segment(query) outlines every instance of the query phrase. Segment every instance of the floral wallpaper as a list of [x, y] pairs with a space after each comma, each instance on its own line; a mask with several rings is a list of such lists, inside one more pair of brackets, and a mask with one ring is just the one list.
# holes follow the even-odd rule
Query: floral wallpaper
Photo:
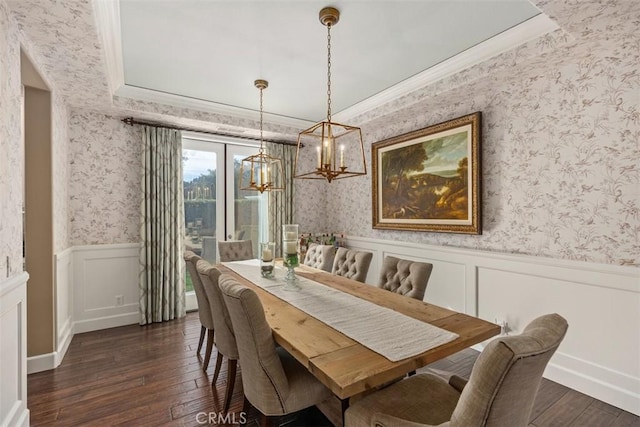
[[20, 45], [16, 27], [12, 21], [6, 5], [0, 0], [0, 280], [16, 275], [22, 271], [22, 223], [24, 154], [21, 135], [21, 88], [20, 65]]
[[[547, 5], [560, 26], [574, 33], [557, 32], [499, 56], [374, 111], [367, 112], [359, 118], [370, 158], [370, 143], [476, 111], [483, 112], [482, 158], [484, 234], [478, 236], [435, 233], [373, 230], [371, 226], [371, 176], [340, 181], [327, 186], [327, 205], [322, 225], [333, 224], [332, 229], [358, 236], [615, 264], [640, 265], [640, 71], [640, 2], [539, 2], [544, 12]], [[300, 200], [298, 210], [301, 224], [313, 224], [318, 220], [317, 207]]]
[[107, 106], [111, 104], [111, 97], [106, 76], [106, 68], [95, 22], [93, 8], [90, 1], [81, 0], [48, 1], [36, 0], [7, 0], [19, 29], [28, 34], [30, 39], [37, 48], [30, 51], [37, 56], [37, 62], [46, 72], [67, 104], [78, 106]]
[[[558, 23], [561, 29], [349, 120], [363, 128], [369, 161], [371, 143], [476, 111], [483, 112], [483, 234], [479, 236], [372, 230], [371, 225], [371, 176], [327, 183], [296, 180], [298, 221], [306, 232], [337, 230], [351, 235], [615, 264], [640, 264], [640, 176], [639, 59], [640, 45], [640, 2], [628, 0], [533, 0], [540, 9]], [[70, 112], [58, 110], [53, 122], [62, 123], [68, 114], [68, 128], [56, 125], [54, 164], [54, 207], [63, 213], [65, 196], [68, 201], [66, 232], [64, 214], [55, 217], [56, 251], [68, 245], [138, 242], [139, 128], [122, 126], [118, 117], [131, 114], [148, 119], [162, 119], [189, 127], [205, 124], [243, 129], [256, 128], [255, 121], [109, 96], [91, 4], [85, 0], [46, 3], [33, 0], [7, 0], [13, 12], [9, 14], [5, 0], [0, 0], [0, 111], [2, 115], [0, 150], [0, 189], [3, 195], [0, 207], [0, 245], [12, 258], [12, 266], [21, 259], [14, 243], [20, 242], [21, 170], [19, 126], [19, 57], [18, 30], [27, 32], [38, 49], [34, 54], [58, 88], [59, 102], [74, 106]], [[296, 129], [267, 124], [268, 131], [287, 139], [295, 138]], [[58, 183], [69, 182], [66, 190]], [[68, 131], [68, 145], [62, 144]], [[66, 156], [68, 168], [61, 166]]]
[[73, 109], [70, 114], [69, 123], [70, 155], [69, 212], [70, 242], [71, 246], [82, 245], [126, 243], [139, 242], [140, 206], [142, 172], [141, 167], [141, 128], [137, 126], [130, 127], [121, 122], [119, 118], [93, 112], [87, 112]]

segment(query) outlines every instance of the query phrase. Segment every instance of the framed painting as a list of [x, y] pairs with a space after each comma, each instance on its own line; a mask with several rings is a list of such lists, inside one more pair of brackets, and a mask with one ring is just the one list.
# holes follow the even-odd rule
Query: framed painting
[[481, 111], [372, 144], [372, 178], [373, 228], [384, 229], [481, 234], [481, 181], [480, 170]]

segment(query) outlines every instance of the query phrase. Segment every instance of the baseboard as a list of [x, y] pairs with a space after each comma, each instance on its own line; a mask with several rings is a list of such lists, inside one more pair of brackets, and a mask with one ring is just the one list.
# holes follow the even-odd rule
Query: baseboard
[[59, 340], [57, 344], [57, 349], [55, 358], [54, 362], [56, 367], [60, 365], [67, 351], [73, 337], [73, 322], [71, 317], [69, 317], [61, 329], [61, 332]]
[[136, 312], [121, 314], [73, 322], [75, 323], [73, 328], [74, 334], [88, 332], [140, 323], [139, 322], [139, 314], [136, 310]]
[[556, 353], [545, 371], [545, 377], [551, 380], [580, 391], [590, 396], [636, 415], [640, 415], [640, 395], [631, 390], [640, 390], [640, 382], [638, 378], [634, 378], [619, 372], [561, 353]]
[[32, 356], [27, 358], [27, 374], [30, 374], [50, 370], [56, 368], [56, 359], [61, 359], [55, 354], [58, 352], [50, 352], [52, 353], [41, 354], [43, 355]]
[[9, 412], [7, 419], [3, 420], [2, 424], [0, 426], [5, 427], [28, 427], [30, 419], [30, 411], [26, 406], [24, 402], [17, 401], [14, 407]]

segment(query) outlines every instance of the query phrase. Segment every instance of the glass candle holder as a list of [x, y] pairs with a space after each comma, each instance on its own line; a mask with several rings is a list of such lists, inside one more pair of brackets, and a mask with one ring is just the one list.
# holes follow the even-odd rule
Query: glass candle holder
[[287, 268], [287, 272], [285, 279], [287, 283], [284, 289], [292, 290], [296, 290], [300, 289], [297, 283], [297, 277], [296, 279], [294, 268], [299, 265], [299, 241], [298, 224], [285, 224], [283, 227], [283, 237], [282, 241], [283, 259], [283, 265]]
[[274, 277], [275, 257], [274, 258], [275, 250], [275, 243], [271, 242], [264, 242], [260, 244], [260, 263], [261, 273], [262, 277], [269, 278]]

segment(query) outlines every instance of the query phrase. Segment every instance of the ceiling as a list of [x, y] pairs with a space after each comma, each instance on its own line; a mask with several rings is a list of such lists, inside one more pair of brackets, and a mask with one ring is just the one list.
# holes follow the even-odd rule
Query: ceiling
[[527, 0], [387, 1], [338, 0], [331, 3], [312, 0], [285, 1], [145, 0], [122, 0], [109, 4], [111, 16], [98, 6], [97, 13], [104, 39], [112, 92], [116, 95], [183, 106], [192, 105], [218, 112], [255, 117], [255, 111], [259, 109], [259, 93], [252, 83], [259, 78], [269, 80], [269, 86], [264, 93], [264, 107], [270, 121], [302, 128], [327, 116], [327, 29], [319, 22], [318, 13], [325, 6], [337, 7], [341, 13], [340, 21], [332, 30], [332, 110], [334, 118], [344, 120], [453, 72], [472, 65], [556, 28], [552, 22]]

